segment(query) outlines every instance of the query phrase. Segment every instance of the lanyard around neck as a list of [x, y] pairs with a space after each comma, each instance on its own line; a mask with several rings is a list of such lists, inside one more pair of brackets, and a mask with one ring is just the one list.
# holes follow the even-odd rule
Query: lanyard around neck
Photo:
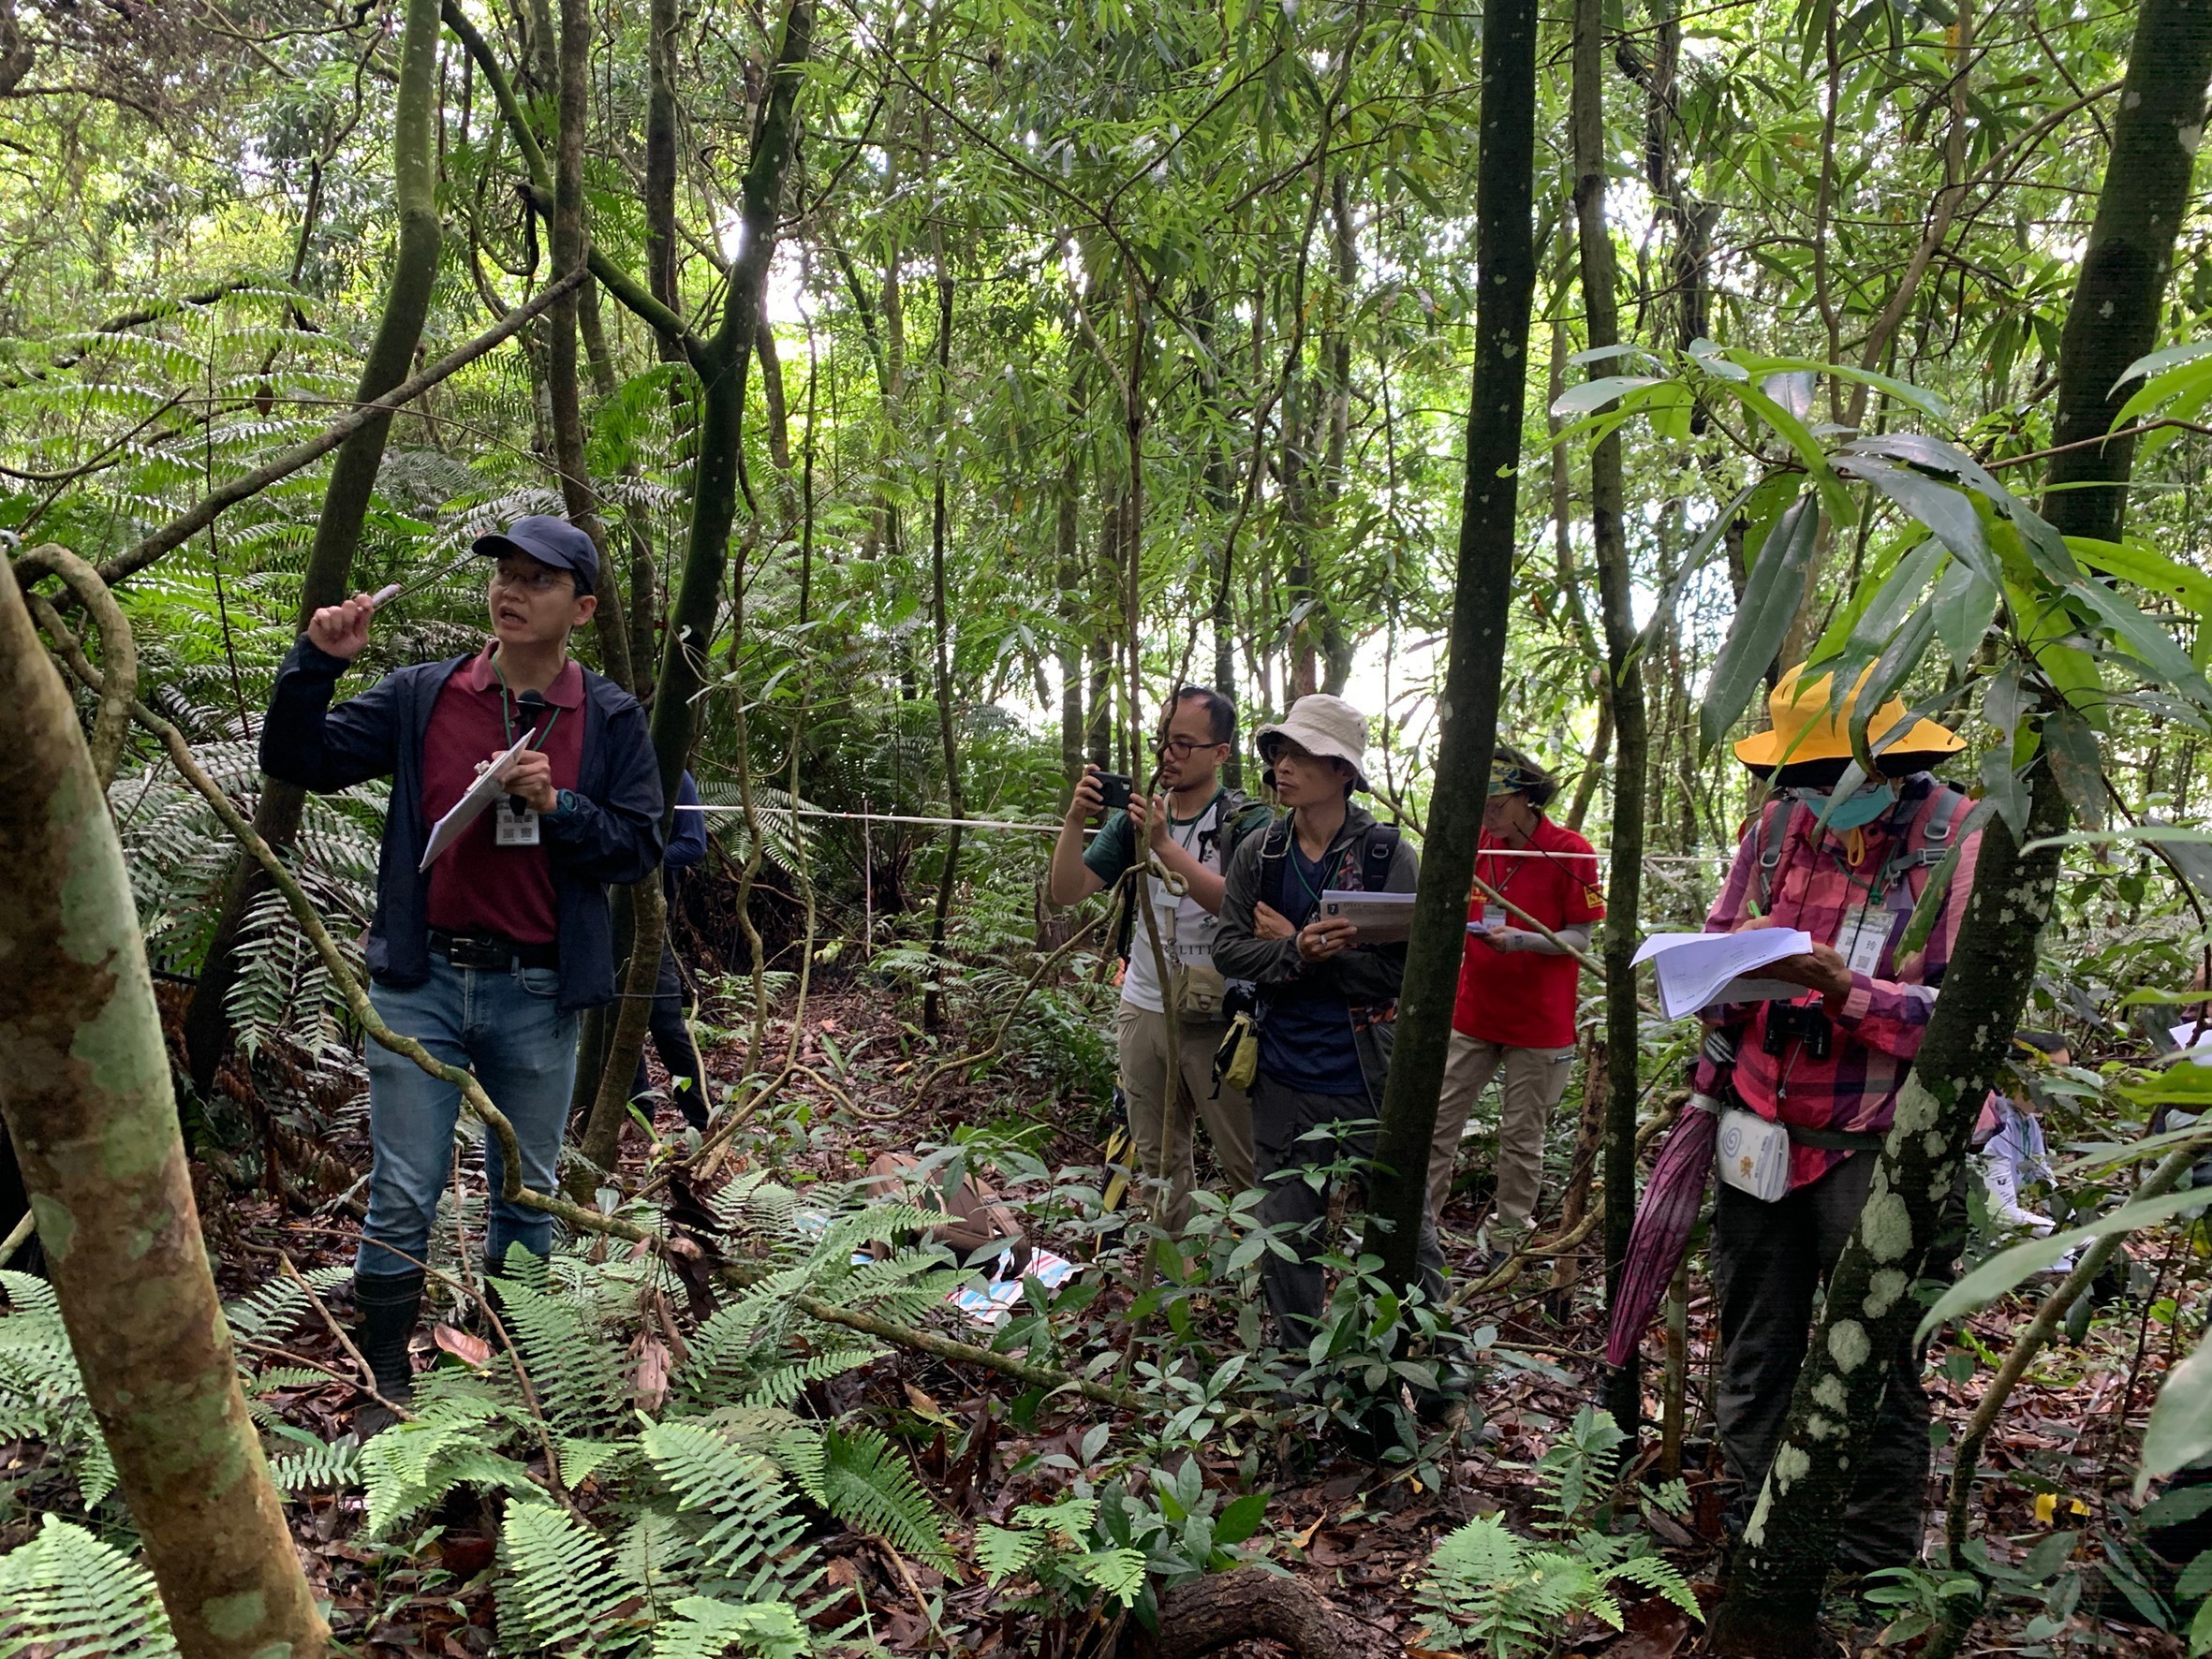
[[[510, 694], [494, 649], [490, 659], [501, 689], [501, 709], [506, 745], [511, 749], [515, 741], [512, 720], [509, 710]], [[549, 705], [553, 710], [544, 727], [532, 741], [531, 748], [541, 750], [553, 732], [562, 711], [559, 705]]]

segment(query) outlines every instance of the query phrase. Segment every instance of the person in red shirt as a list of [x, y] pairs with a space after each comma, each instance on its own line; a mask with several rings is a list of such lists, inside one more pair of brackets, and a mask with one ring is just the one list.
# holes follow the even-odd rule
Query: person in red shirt
[[1576, 951], [1588, 950], [1591, 924], [1604, 916], [1593, 848], [1584, 837], [1545, 818], [1542, 809], [1557, 792], [1557, 780], [1524, 753], [1501, 743], [1496, 748], [1476, 863], [1476, 881], [1443, 1085], [1438, 1103], [1429, 1177], [1431, 1220], [1438, 1218], [1451, 1185], [1456, 1153], [1474, 1104], [1495, 1076], [1501, 1079], [1495, 1211], [1483, 1244], [1490, 1259], [1500, 1259], [1530, 1227], [1541, 1189], [1544, 1139], [1550, 1115], [1562, 1094], [1574, 1050], [1579, 963], [1560, 944], [1526, 925], [1530, 917]]

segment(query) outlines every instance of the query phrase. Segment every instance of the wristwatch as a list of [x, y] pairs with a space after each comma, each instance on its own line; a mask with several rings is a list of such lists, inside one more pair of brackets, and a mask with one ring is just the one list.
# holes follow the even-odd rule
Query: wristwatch
[[573, 811], [581, 804], [581, 798], [571, 789], [563, 788], [557, 792], [555, 806], [553, 815]]

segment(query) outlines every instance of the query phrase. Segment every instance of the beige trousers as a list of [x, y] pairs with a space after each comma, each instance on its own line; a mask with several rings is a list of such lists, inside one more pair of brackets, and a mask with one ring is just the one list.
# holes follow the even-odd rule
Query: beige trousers
[[1251, 1109], [1246, 1093], [1222, 1083], [1217, 1095], [1211, 1063], [1227, 1027], [1220, 1021], [1180, 1020], [1180, 1064], [1170, 1063], [1165, 1014], [1120, 1004], [1116, 1022], [1119, 1076], [1140, 1176], [1147, 1182], [1168, 1181], [1170, 1191], [1158, 1218], [1169, 1231], [1179, 1232], [1187, 1222], [1194, 1183], [1194, 1119], [1202, 1115], [1215, 1153], [1232, 1193], [1256, 1185]]
[[1498, 1218], [1509, 1226], [1525, 1228], [1531, 1224], [1541, 1189], [1544, 1140], [1550, 1116], [1563, 1094], [1575, 1050], [1512, 1048], [1473, 1038], [1453, 1032], [1437, 1114], [1429, 1178], [1429, 1206], [1432, 1222], [1439, 1215], [1452, 1182], [1458, 1148], [1476, 1100], [1501, 1069], [1496, 1206]]

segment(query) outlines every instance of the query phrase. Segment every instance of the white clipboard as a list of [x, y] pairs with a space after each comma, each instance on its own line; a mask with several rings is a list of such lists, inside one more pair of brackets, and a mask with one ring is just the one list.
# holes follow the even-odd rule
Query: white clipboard
[[455, 804], [435, 824], [418, 871], [425, 872], [438, 856], [450, 847], [475, 820], [503, 794], [505, 782], [519, 756], [531, 745], [535, 734], [527, 733], [511, 747], [494, 757]]

